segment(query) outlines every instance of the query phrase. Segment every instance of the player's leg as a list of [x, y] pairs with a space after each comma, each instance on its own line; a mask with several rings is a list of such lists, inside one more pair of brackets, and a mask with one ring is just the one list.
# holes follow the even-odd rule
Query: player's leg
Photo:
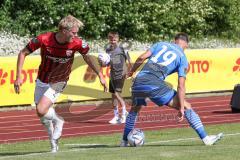
[[119, 124], [120, 122], [119, 112], [118, 107], [118, 102], [117, 98], [113, 92], [112, 94], [112, 104], [114, 116], [109, 122], [111, 124]]
[[[222, 137], [222, 133], [221, 133], [217, 135], [208, 136], [207, 132], [206, 132], [203, 124], [198, 114], [192, 109], [191, 104], [186, 101], [184, 101], [184, 105], [185, 109], [184, 113], [185, 117], [187, 120], [189, 124], [196, 132], [205, 145], [212, 145], [216, 142]], [[179, 109], [179, 100], [177, 95], [175, 95], [172, 100], [168, 103], [168, 106], [177, 109]]]
[[125, 80], [125, 78], [121, 78], [123, 79], [119, 79], [115, 80], [114, 85], [115, 83], [115, 93], [118, 100], [121, 105], [122, 109], [122, 117], [121, 122], [124, 123], [125, 123], [127, 115], [128, 115], [128, 113], [126, 109], [126, 104], [122, 96], [121, 95]]
[[128, 113], [126, 109], [126, 105], [124, 100], [121, 95], [122, 90], [124, 82], [124, 79], [117, 79], [115, 80], [111, 79], [109, 85], [110, 83], [109, 90], [112, 94], [113, 98], [114, 96], [114, 99], [118, 100], [116, 101], [119, 102], [122, 108], [122, 115], [120, 121], [120, 123], [125, 123], [126, 119], [126, 117]]
[[48, 88], [48, 89], [41, 98], [37, 106], [37, 111], [39, 116], [45, 127], [47, 127], [45, 123], [44, 125], [44, 122], [48, 120], [53, 122], [54, 128], [53, 133], [51, 141], [52, 148], [52, 152], [56, 152], [58, 149], [58, 141], [60, 138], [62, 134], [62, 130], [63, 128], [64, 122], [63, 118], [58, 115], [57, 114], [52, 106], [53, 104], [56, 100], [59, 97], [60, 93], [56, 93], [56, 91], [51, 88]]
[[[160, 106], [165, 105], [177, 109], [179, 108], [179, 100], [177, 94], [177, 92], [173, 89], [167, 86], [165, 82], [162, 82], [162, 86], [157, 90], [155, 91], [158, 93], [153, 95], [155, 96], [151, 97], [151, 100]], [[185, 104], [185, 116], [191, 127], [197, 132], [201, 139], [202, 139], [207, 136], [201, 121], [199, 117], [192, 109], [190, 103], [189, 103], [185, 101], [184, 106]]]
[[116, 96], [115, 93], [114, 85], [111, 79], [109, 81], [109, 92], [112, 93], [112, 104], [114, 115], [114, 116], [109, 122], [109, 123], [114, 124], [119, 124], [120, 122], [119, 112], [118, 107], [118, 101]]
[[[184, 113], [185, 117], [192, 128], [194, 129], [201, 139], [205, 138], [207, 135], [207, 134], [202, 123], [200, 118], [196, 112], [192, 109], [190, 103], [189, 104], [186, 100], [184, 103], [185, 109]], [[173, 99], [168, 105], [170, 107], [177, 109], [179, 109], [179, 102], [177, 94]]]
[[[49, 106], [48, 112], [43, 116], [45, 117], [47, 113], [53, 114], [52, 115], [52, 121], [54, 126], [54, 130], [52, 140], [51, 142], [52, 146], [52, 152], [56, 152], [58, 149], [58, 141], [60, 138], [62, 134], [62, 131], [64, 123], [64, 119], [57, 114], [52, 106], [53, 105]], [[52, 104], [56, 102], [57, 98], [59, 97], [61, 92], [62, 92], [66, 85], [66, 83], [64, 82], [60, 82], [52, 84], [51, 84], [47, 91], [45, 92], [43, 97], [41, 98], [44, 99], [46, 98], [47, 102], [49, 99], [52, 103]]]
[[[48, 133], [49, 138], [51, 141], [53, 134], [53, 130], [54, 130], [53, 126], [52, 119], [43, 118], [43, 115], [45, 114], [40, 114], [38, 110], [38, 104], [41, 98], [47, 90], [49, 87], [50, 86], [46, 84], [41, 82], [40, 80], [36, 80], [36, 83], [34, 95], [34, 99], [36, 106], [36, 110], [37, 114], [39, 117], [41, 122], [45, 127]], [[47, 112], [45, 111], [39, 111], [42, 112]]]
[[[53, 107], [51, 107], [53, 103], [52, 102], [48, 97], [44, 96], [43, 96], [37, 105], [37, 112], [40, 117], [40, 119], [42, 123], [48, 131], [52, 130], [52, 134], [53, 135], [49, 136], [51, 147], [51, 152], [55, 153], [56, 152], [58, 151], [58, 141], [61, 135], [64, 122], [63, 120], [59, 118], [55, 111]], [[49, 122], [51, 125], [53, 126], [49, 126]], [[55, 128], [52, 128], [53, 127]]]
[[122, 140], [120, 146], [120, 147], [124, 147], [128, 146], [128, 142], [127, 137], [129, 133], [134, 127], [137, 120], [137, 117], [140, 110], [142, 106], [140, 105], [138, 106], [132, 106], [126, 119], [125, 127], [124, 128]]
[[[38, 81], [37, 83], [39, 84], [37, 89], [37, 87], [36, 86], [35, 97], [35, 103], [37, 104], [36, 108], [38, 116], [39, 116], [42, 123], [46, 128], [49, 134], [49, 137], [51, 141], [52, 148], [52, 152], [56, 152], [58, 149], [58, 144], [57, 146], [58, 140], [61, 137], [64, 120], [59, 116], [57, 114], [52, 106], [53, 104], [59, 96], [60, 94], [60, 92], [58, 92], [52, 89], [48, 84], [44, 83]], [[39, 88], [42, 88], [42, 92], [38, 92], [38, 87]], [[54, 124], [54, 128], [53, 130], [53, 126]]]
[[125, 123], [126, 122], [126, 118], [128, 114], [127, 110], [126, 109], [126, 104], [124, 100], [121, 95], [121, 92], [120, 91], [116, 89], [115, 93], [114, 93], [119, 103], [121, 104], [122, 108], [121, 123]]
[[[119, 145], [123, 147], [127, 146], [127, 137], [130, 131], [134, 128], [137, 118], [139, 112], [142, 107], [147, 105], [145, 99], [148, 97], [152, 100], [156, 100], [151, 98], [155, 98], [153, 97], [158, 96], [158, 93], [161, 94], [163, 90], [159, 89], [159, 85], [161, 85], [161, 83], [159, 84], [156, 83], [160, 80], [157, 78], [158, 79], [154, 79], [154, 77], [144, 76], [145, 77], [136, 78], [132, 87], [132, 106], [127, 117], [126, 121], [123, 135], [121, 144]], [[153, 101], [153, 102], [157, 104], [155, 101]]]
[[146, 98], [148, 94], [145, 94], [144, 92], [146, 88], [145, 87], [140, 85], [141, 86], [136, 85], [137, 83], [134, 84], [132, 88], [132, 106], [130, 110], [126, 119], [123, 135], [122, 140], [120, 146], [122, 147], [126, 147], [128, 144], [127, 137], [129, 133], [134, 127], [137, 120], [138, 113], [139, 113], [142, 106], [146, 106], [146, 103], [145, 98]]

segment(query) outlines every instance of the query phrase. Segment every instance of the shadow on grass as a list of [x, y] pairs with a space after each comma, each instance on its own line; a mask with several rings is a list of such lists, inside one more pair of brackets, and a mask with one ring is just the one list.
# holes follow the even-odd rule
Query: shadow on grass
[[0, 153], [0, 157], [3, 156], [7, 157], [8, 156], [18, 156], [27, 155], [36, 154], [47, 153], [50, 151], [38, 151], [34, 152], [8, 152]]
[[92, 149], [99, 148], [113, 148], [114, 146], [107, 145], [101, 144], [76, 144], [68, 146], [69, 149], [87, 149], [94, 148]]
[[144, 147], [183, 147], [183, 146], [187, 147], [198, 146], [202, 146], [202, 144], [148, 144], [143, 146]]
[[75, 145], [68, 146], [68, 148], [73, 149], [81, 149], [79, 148], [83, 149], [86, 148], [84, 149], [95, 148], [141, 148], [145, 147], [143, 148], [154, 147], [182, 147], [180, 146], [185, 147], [183, 146], [187, 147], [198, 146], [202, 146], [202, 144], [148, 144], [138, 147], [134, 147], [130, 146], [126, 147], [121, 147], [118, 145], [111, 145], [95, 144], [90, 145], [84, 144], [85, 145], [81, 144], [73, 144]]

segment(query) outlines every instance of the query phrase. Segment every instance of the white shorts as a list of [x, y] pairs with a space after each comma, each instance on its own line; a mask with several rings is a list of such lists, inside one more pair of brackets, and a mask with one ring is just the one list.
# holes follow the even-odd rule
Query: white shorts
[[64, 86], [65, 88], [66, 82], [62, 82], [65, 84], [61, 90], [54, 91], [56, 90], [52, 89], [50, 84], [44, 83], [38, 79], [37, 78], [36, 83], [34, 95], [34, 100], [35, 104], [39, 104], [38, 103], [42, 96], [44, 96], [50, 99], [52, 103], [55, 103], [57, 99], [60, 95], [60, 94], [63, 90]]

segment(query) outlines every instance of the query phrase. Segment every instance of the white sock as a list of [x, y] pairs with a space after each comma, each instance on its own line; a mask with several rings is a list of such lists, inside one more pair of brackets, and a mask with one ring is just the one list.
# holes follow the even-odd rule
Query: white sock
[[53, 125], [52, 121], [53, 117], [53, 113], [51, 110], [47, 112], [44, 116], [40, 118], [41, 123], [44, 125], [48, 133], [49, 137], [49, 139], [52, 139], [53, 133]]
[[[52, 121], [54, 125], [54, 129], [52, 137], [53, 140], [56, 140], [60, 138], [62, 133], [62, 127], [59, 128], [59, 123], [60, 121], [62, 124], [62, 120], [64, 122], [63, 118], [58, 115], [57, 114], [55, 111], [55, 110], [52, 106], [51, 108], [50, 106], [49, 111], [52, 115]], [[57, 126], [58, 128], [56, 128]]]
[[58, 115], [57, 114], [55, 111], [56, 110], [52, 107], [50, 107], [48, 113], [49, 111], [52, 115], [52, 119], [54, 122], [63, 120], [63, 118]]
[[114, 111], [114, 116], [117, 117], [119, 116], [118, 106], [115, 106]]
[[44, 119], [52, 120], [55, 113], [54, 109], [51, 107], [50, 107], [47, 113], [42, 117], [40, 118], [46, 118]]

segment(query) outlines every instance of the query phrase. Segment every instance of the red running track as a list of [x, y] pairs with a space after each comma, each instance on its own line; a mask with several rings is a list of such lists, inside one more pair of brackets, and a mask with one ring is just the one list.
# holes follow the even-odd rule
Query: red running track
[[[101, 105], [84, 105], [78, 106], [72, 105], [68, 105], [64, 107], [56, 107], [57, 113], [65, 118], [65, 123], [62, 137], [70, 137], [98, 134], [109, 134], [123, 131], [124, 124], [118, 125], [112, 125], [107, 123], [113, 116], [112, 110], [110, 104], [103, 104]], [[36, 115], [35, 110], [31, 110], [29, 111], [6, 111], [0, 112], [0, 143], [7, 143], [23, 141], [38, 140], [48, 139], [47, 133]], [[200, 115], [201, 119], [205, 125], [216, 124], [240, 122], [240, 114], [232, 113], [229, 104], [231, 96], [211, 96], [213, 97], [192, 98], [188, 99], [195, 111]], [[153, 104], [149, 102], [148, 107], [144, 107], [141, 111], [136, 126], [145, 130], [156, 130], [166, 128], [187, 127], [188, 125], [186, 121], [179, 123], [176, 120], [177, 111], [167, 107], [157, 107]]]

